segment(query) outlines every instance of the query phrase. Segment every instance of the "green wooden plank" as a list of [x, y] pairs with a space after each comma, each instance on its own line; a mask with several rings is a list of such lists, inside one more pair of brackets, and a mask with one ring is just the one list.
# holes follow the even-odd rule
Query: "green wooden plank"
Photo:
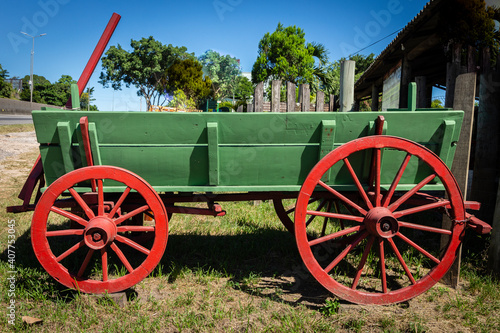
[[102, 165], [101, 157], [100, 153], [99, 142], [96, 128], [96, 124], [93, 122], [89, 124], [89, 137], [91, 148], [92, 154], [92, 158], [94, 165]]
[[[331, 152], [334, 148], [336, 133], [336, 120], [323, 120], [321, 124], [321, 138], [319, 152], [318, 161], [324, 158], [327, 154]], [[330, 180], [330, 176], [331, 170], [328, 170], [322, 178], [322, 181], [327, 182]]]
[[60, 142], [61, 152], [61, 158], [64, 168], [65, 173], [67, 173], [74, 170], [74, 167], [72, 159], [73, 154], [71, 142], [70, 126], [70, 122], [57, 122], [57, 130]]
[[451, 120], [443, 120], [443, 130], [440, 150], [439, 151], [438, 155], [451, 169], [451, 166], [454, 154], [451, 153], [452, 149], [454, 150], [455, 145], [458, 140], [454, 140], [454, 136], [456, 125], [455, 121]]
[[207, 125], [207, 130], [208, 152], [208, 163], [209, 169], [208, 167], [209, 183], [211, 185], [219, 185], [219, 157], [218, 134], [218, 124], [215, 122], [208, 122]]

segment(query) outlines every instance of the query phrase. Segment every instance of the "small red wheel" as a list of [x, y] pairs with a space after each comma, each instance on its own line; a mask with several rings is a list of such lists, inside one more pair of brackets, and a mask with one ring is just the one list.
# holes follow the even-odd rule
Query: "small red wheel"
[[[75, 170], [59, 178], [46, 189], [37, 205], [33, 216], [31, 233], [33, 249], [40, 263], [51, 276], [64, 285], [88, 293], [112, 293], [127, 289], [144, 279], [156, 266], [161, 259], [167, 243], [168, 227], [167, 213], [159, 196], [147, 182], [130, 171], [112, 166], [92, 166]], [[126, 225], [126, 221], [145, 212], [153, 215], [154, 219], [147, 224], [137, 226]], [[140, 244], [129, 235], [135, 234], [153, 235], [147, 243]], [[96, 192], [78, 193], [88, 180], [96, 184]], [[78, 206], [83, 213], [78, 215], [71, 212], [68, 202]], [[113, 192], [109, 194], [104, 187], [106, 183]]]
[[[402, 302], [412, 298], [427, 290], [443, 277], [454, 261], [464, 228], [465, 213], [462, 195], [453, 176], [445, 164], [430, 150], [409, 140], [387, 136], [373, 136], [353, 140], [332, 151], [311, 170], [302, 187], [297, 200], [295, 215], [295, 234], [300, 255], [312, 275], [329, 291], [343, 299], [359, 304], [386, 304]], [[326, 191], [344, 203], [346, 209], [339, 213], [322, 212], [310, 208], [309, 201], [318, 192]], [[426, 185], [434, 184], [439, 179], [445, 189], [447, 195], [440, 198], [419, 192]], [[443, 212], [447, 213], [454, 222], [450, 229], [443, 229], [439, 223]], [[365, 168], [367, 156], [373, 155], [375, 159], [373, 177], [369, 176], [370, 168]], [[311, 217], [329, 217], [319, 223], [306, 224]], [[341, 188], [356, 193], [359, 200], [352, 200], [353, 196], [338, 192]], [[443, 249], [440, 245], [441, 235], [448, 235], [449, 241]], [[333, 185], [326, 184], [322, 179], [329, 170]], [[423, 189], [432, 189], [431, 185]]]

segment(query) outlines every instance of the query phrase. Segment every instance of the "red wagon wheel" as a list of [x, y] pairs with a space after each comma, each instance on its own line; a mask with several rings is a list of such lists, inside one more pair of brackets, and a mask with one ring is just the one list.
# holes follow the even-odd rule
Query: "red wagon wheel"
[[[110, 166], [93, 166], [75, 170], [61, 177], [48, 187], [42, 196], [34, 212], [32, 224], [32, 243], [36, 256], [41, 264], [50, 275], [67, 287], [77, 289], [87, 293], [112, 293], [127, 289], [144, 279], [156, 266], [162, 257], [167, 243], [168, 225], [167, 214], [163, 204], [158, 195], [148, 183], [138, 176], [124, 169]], [[155, 216], [151, 223], [138, 226], [125, 224], [132, 218], [147, 211]], [[80, 193], [76, 190], [83, 187], [89, 180], [96, 183], [96, 192]], [[148, 243], [140, 244], [129, 235], [154, 235]], [[68, 202], [75, 204], [83, 213], [79, 215], [64, 207], [69, 207]], [[113, 194], [104, 189], [104, 183], [112, 189]]]
[[[418, 295], [427, 290], [443, 277], [454, 261], [464, 227], [465, 214], [462, 196], [453, 176], [445, 164], [430, 150], [409, 140], [387, 136], [374, 136], [354, 140], [334, 150], [319, 162], [311, 171], [303, 185], [298, 197], [295, 215], [295, 231], [298, 248], [304, 263], [317, 281], [330, 291], [343, 299], [359, 304], [386, 304], [402, 302]], [[318, 191], [328, 191], [349, 208], [339, 213], [327, 213], [308, 208], [310, 199]], [[329, 169], [338, 174], [343, 181], [341, 185], [356, 192], [359, 200], [352, 200], [321, 180]], [[446, 196], [439, 198], [419, 192], [425, 185], [435, 183], [438, 178], [446, 190]], [[370, 177], [366, 171], [364, 157], [371, 156], [372, 152], [375, 159], [374, 168], [374, 177]], [[448, 229], [441, 228], [439, 219], [444, 211], [449, 214], [454, 224]], [[321, 223], [306, 223], [312, 217], [328, 217], [328, 219], [316, 219]], [[441, 248], [440, 237], [447, 234], [449, 241]], [[369, 184], [369, 179], [373, 180], [374, 184]]]

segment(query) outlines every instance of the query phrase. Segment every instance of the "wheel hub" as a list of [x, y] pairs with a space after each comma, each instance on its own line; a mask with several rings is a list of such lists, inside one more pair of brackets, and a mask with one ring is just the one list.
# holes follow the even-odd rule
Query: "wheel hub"
[[113, 241], [117, 233], [117, 228], [115, 224], [112, 220], [105, 217], [96, 217], [91, 219], [88, 225], [85, 230], [84, 235], [84, 240], [86, 245], [90, 248], [97, 250], [101, 249]]
[[364, 220], [364, 224], [366, 225], [368, 231], [373, 235], [384, 238], [389, 238], [393, 237], [398, 233], [399, 229], [399, 223], [390, 210], [384, 207], [375, 207], [369, 211]]

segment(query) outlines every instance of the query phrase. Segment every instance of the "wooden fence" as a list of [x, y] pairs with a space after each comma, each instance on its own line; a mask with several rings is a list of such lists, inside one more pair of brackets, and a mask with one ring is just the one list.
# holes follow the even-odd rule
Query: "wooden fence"
[[[310, 97], [310, 89], [309, 84], [299, 84], [299, 97], [297, 102], [296, 97], [296, 85], [290, 82], [286, 82], [287, 96], [286, 102], [280, 102], [281, 80], [273, 80], [272, 85], [271, 102], [264, 102], [264, 83], [262, 82], [257, 85], [254, 92], [254, 100], [252, 104], [247, 104], [247, 112], [317, 112], [327, 112], [335, 110], [335, 95], [330, 95], [330, 102], [325, 104], [325, 93], [319, 90], [316, 95], [316, 103], [312, 105]], [[243, 107], [239, 107], [237, 112], [243, 112]]]

